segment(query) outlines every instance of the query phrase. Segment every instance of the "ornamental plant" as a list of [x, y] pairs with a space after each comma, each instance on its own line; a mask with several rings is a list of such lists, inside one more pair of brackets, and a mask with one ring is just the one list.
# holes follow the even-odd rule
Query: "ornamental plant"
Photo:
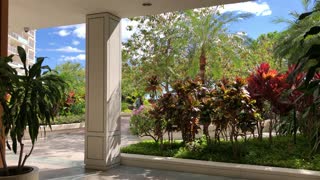
[[176, 110], [176, 106], [177, 98], [176, 94], [169, 92], [164, 94], [157, 100], [155, 104], [153, 104], [153, 110], [149, 111], [153, 118], [157, 119], [158, 125], [164, 123], [165, 125], [165, 130], [168, 134], [168, 139], [171, 144], [173, 141], [173, 133], [174, 131], [178, 131], [179, 129], [176, 124], [175, 120], [176, 120], [175, 114]]
[[256, 125], [258, 120], [260, 120], [260, 115], [257, 110], [255, 106], [256, 101], [251, 98], [249, 94], [245, 88], [245, 80], [240, 78], [236, 78], [236, 80], [230, 82], [230, 81], [226, 79], [222, 79], [218, 84], [216, 89], [214, 92], [214, 113], [212, 114], [213, 118], [213, 123], [216, 127], [218, 132], [222, 133], [224, 131], [230, 130], [229, 137], [232, 142], [237, 141], [239, 136], [245, 136], [248, 132], [253, 134]]
[[[199, 94], [199, 90], [201, 86], [201, 81], [197, 79], [193, 80], [194, 79], [186, 78], [188, 79], [176, 81], [172, 87], [172, 92], [165, 93], [158, 99], [153, 111], [151, 113], [157, 120], [163, 119], [166, 123], [166, 131], [171, 132], [175, 130], [180, 130], [182, 137], [184, 143], [188, 143], [193, 141], [200, 128], [199, 126], [200, 104], [198, 98]], [[172, 140], [172, 136], [168, 139]]]
[[[296, 63], [295, 67], [292, 71], [288, 76], [290, 80], [297, 79], [300, 74], [305, 74], [304, 78], [304, 82], [298, 85], [297, 90], [301, 93], [296, 95], [298, 100], [303, 99], [305, 100], [304, 106], [298, 108], [302, 110], [302, 131], [307, 137], [312, 147], [312, 152], [316, 152], [319, 148], [320, 142], [320, 125], [319, 121], [320, 113], [319, 115], [320, 107], [320, 70], [319, 72], [320, 64], [320, 49], [319, 38], [320, 28], [319, 23], [320, 15], [319, 6], [320, 8], [320, 3], [316, 1], [316, 5], [313, 11], [304, 13], [299, 16], [295, 24], [287, 31], [289, 36], [294, 38], [293, 40], [290, 38], [286, 38], [293, 41], [284, 41], [284, 43], [288, 43], [291, 46], [295, 46], [292, 51], [301, 52], [298, 56], [292, 56], [289, 60]], [[288, 55], [288, 53], [284, 53], [284, 55]], [[298, 101], [294, 101], [297, 103]], [[296, 31], [289, 31], [294, 30]]]
[[132, 116], [130, 120], [130, 130], [133, 135], [136, 135], [142, 137], [150, 137], [157, 143], [158, 143], [160, 139], [162, 141], [163, 134], [164, 130], [164, 125], [162, 119], [156, 119], [148, 112], [153, 110], [146, 108], [143, 107], [145, 106], [140, 106], [139, 110], [134, 110]]
[[216, 128], [216, 140], [220, 141], [220, 135], [227, 134], [225, 139], [229, 139], [232, 143], [234, 156], [235, 158], [239, 157], [239, 150], [238, 137], [244, 137], [245, 141], [248, 133], [254, 134], [254, 132], [257, 122], [261, 120], [260, 114], [259, 114], [255, 105], [256, 101], [251, 98], [249, 94], [245, 88], [245, 80], [237, 77], [234, 81], [230, 81], [226, 79], [222, 79], [217, 85], [213, 93], [213, 104], [214, 110], [211, 116], [213, 120], [212, 122]]
[[173, 88], [176, 98], [174, 111], [173, 112], [173, 118], [174, 124], [176, 124], [181, 131], [182, 138], [185, 143], [191, 142], [195, 140], [195, 136], [200, 128], [199, 126], [200, 104], [199, 99], [198, 101], [199, 90], [202, 84], [201, 80], [197, 79], [193, 80], [189, 78], [182, 81], [178, 81], [174, 83]]
[[209, 88], [202, 86], [199, 92], [198, 99], [200, 103], [200, 122], [203, 126], [203, 133], [205, 136], [208, 143], [210, 140], [209, 127], [211, 123], [211, 115], [213, 112], [213, 99], [212, 92], [213, 92], [211, 88]]
[[[282, 93], [286, 90], [291, 86], [287, 83], [287, 75], [279, 73], [275, 70], [270, 68], [269, 63], [263, 63], [255, 69], [247, 79], [247, 90], [252, 98], [256, 100], [258, 109], [262, 112], [267, 111], [264, 107], [264, 105], [266, 102], [270, 103], [272, 112], [280, 114], [286, 113], [291, 109], [290, 104], [284, 103], [280, 100]], [[262, 140], [262, 133], [264, 126], [262, 121], [260, 121], [258, 127], [259, 139]], [[269, 137], [271, 143], [272, 137], [272, 133], [274, 120], [271, 117], [269, 128]]]
[[147, 79], [147, 83], [146, 86], [145, 91], [149, 93], [151, 98], [151, 101], [153, 101], [158, 98], [158, 97], [161, 93], [162, 92], [161, 83], [159, 80], [158, 76], [151, 76]]
[[[4, 114], [2, 120], [5, 135], [2, 134], [2, 139], [6, 139], [6, 143], [9, 149], [16, 153], [18, 152], [18, 146], [19, 148], [19, 160], [17, 166], [17, 170], [18, 174], [25, 173], [23, 172], [26, 161], [31, 154], [34, 148], [38, 135], [40, 124], [48, 125], [51, 129], [51, 123], [54, 119], [54, 111], [55, 105], [59, 103], [64, 97], [64, 91], [66, 84], [61, 77], [53, 73], [48, 73], [52, 70], [47, 66], [43, 66], [44, 58], [41, 57], [36, 59], [36, 63], [32, 66], [27, 66], [26, 52], [22, 47], [18, 47], [17, 50], [21, 61], [24, 66], [20, 69], [24, 71], [20, 74], [10, 66], [10, 62], [12, 62], [13, 55], [6, 57], [1, 57], [0, 62], [0, 88], [1, 92], [0, 101], [4, 110]], [[26, 131], [27, 129], [32, 145], [30, 150], [24, 155], [25, 148], [23, 140]], [[8, 168], [5, 158], [3, 157], [5, 148], [0, 142], [0, 149], [2, 157], [2, 164], [6, 175], [12, 175]], [[3, 93], [6, 93], [10, 95], [10, 99], [6, 98]], [[9, 143], [8, 137], [13, 142]]]

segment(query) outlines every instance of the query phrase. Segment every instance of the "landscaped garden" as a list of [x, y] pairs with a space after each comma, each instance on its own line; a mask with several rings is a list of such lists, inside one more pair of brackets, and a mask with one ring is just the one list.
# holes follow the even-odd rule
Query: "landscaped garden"
[[[242, 34], [233, 34], [228, 31], [228, 24], [251, 17], [249, 14], [220, 13], [218, 8], [205, 8], [200, 10], [170, 13], [159, 15], [142, 17], [131, 19], [138, 23], [138, 29], [124, 45], [123, 58], [123, 99], [124, 107], [133, 106], [133, 112], [130, 122], [130, 129], [133, 134], [142, 137], [147, 136], [152, 139], [122, 148], [122, 153], [127, 153], [173, 157], [191, 159], [296, 168], [316, 170], [320, 170], [320, 97], [320, 75], [319, 71], [320, 63], [320, 47], [319, 37], [320, 27], [320, 4], [317, 0], [312, 8], [306, 13], [295, 14], [294, 19], [285, 31], [266, 34], [261, 36], [254, 41]], [[174, 138], [177, 133], [181, 135], [179, 140]], [[201, 131], [202, 137], [197, 136]]]
[[56, 105], [55, 110], [55, 118], [52, 124], [63, 124], [80, 123], [85, 121], [85, 69], [78, 63], [74, 63], [68, 62], [63, 64], [62, 64], [55, 67], [54, 71], [67, 83], [67, 87], [65, 89], [65, 97], [60, 103]]

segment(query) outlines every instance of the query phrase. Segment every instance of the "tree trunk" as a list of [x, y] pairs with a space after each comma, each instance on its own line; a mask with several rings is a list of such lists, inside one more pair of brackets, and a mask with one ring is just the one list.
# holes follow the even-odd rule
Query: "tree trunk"
[[259, 141], [262, 141], [263, 137], [263, 135], [264, 123], [261, 121], [259, 121], [257, 127], [258, 125], [257, 131], [258, 129], [258, 137]]
[[[273, 125], [273, 121], [271, 117], [269, 125], [269, 142], [272, 143], [272, 135]], [[275, 117], [276, 119], [276, 115], [275, 113]]]
[[206, 59], [206, 55], [205, 48], [203, 47], [201, 48], [200, 63], [199, 61], [200, 65], [200, 71], [199, 73], [202, 83], [205, 84], [205, 80], [206, 68], [206, 63], [207, 65]]
[[206, 137], [207, 143], [209, 142], [210, 138], [209, 130], [210, 122], [205, 122], [203, 125], [203, 133]]
[[294, 135], [293, 140], [295, 145], [296, 144], [296, 140], [297, 134], [296, 136], [297, 130], [297, 121], [296, 114], [296, 110], [294, 107], [293, 112], [294, 110], [293, 115], [293, 137]]
[[[166, 81], [165, 84], [165, 89], [166, 93], [169, 93], [169, 82]], [[166, 76], [166, 80], [167, 79], [170, 77]]]

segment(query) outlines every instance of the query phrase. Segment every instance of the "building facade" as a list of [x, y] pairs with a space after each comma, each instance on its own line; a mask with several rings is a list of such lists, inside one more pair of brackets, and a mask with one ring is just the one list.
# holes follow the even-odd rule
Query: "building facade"
[[[36, 35], [35, 30], [31, 30], [27, 32], [22, 32], [18, 33], [14, 32], [9, 32], [8, 39], [8, 55], [15, 54], [13, 55], [17, 55], [18, 54], [17, 50], [17, 46], [19, 46], [23, 47], [26, 51], [27, 55], [27, 66], [32, 66], [35, 62], [35, 53]], [[11, 63], [12, 67], [16, 68], [20, 73], [19, 68], [23, 67], [22, 62], [18, 59], [20, 58], [16, 56], [13, 58], [13, 62]]]

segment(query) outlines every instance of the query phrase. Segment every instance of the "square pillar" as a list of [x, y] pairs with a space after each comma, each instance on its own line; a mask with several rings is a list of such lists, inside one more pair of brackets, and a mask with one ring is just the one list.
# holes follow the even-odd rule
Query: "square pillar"
[[8, 0], [1, 0], [0, 3], [0, 55], [1, 57], [6, 56], [7, 56], [8, 50], [8, 16], [8, 11], [9, 7]]
[[121, 66], [122, 62], [121, 57], [121, 37], [120, 18], [119, 18], [108, 13], [100, 13], [98, 14], [87, 15], [86, 26], [86, 51], [86, 64], [86, 103], [86, 122], [85, 145], [85, 164], [86, 168], [91, 169], [105, 170], [117, 165], [120, 164], [120, 123], [121, 101]]

